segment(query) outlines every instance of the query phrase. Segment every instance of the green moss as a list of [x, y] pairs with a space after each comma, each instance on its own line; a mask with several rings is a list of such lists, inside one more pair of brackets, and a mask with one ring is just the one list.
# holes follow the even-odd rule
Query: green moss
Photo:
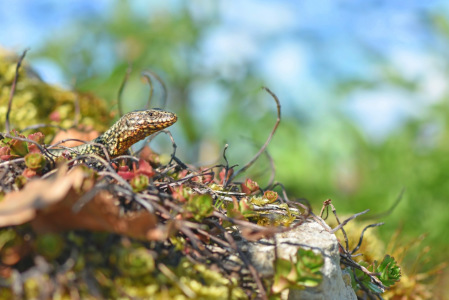
[[35, 243], [37, 253], [43, 256], [50, 261], [59, 257], [64, 249], [65, 242], [61, 236], [56, 234], [42, 234], [37, 237]]
[[141, 247], [136, 248], [123, 248], [118, 250], [117, 257], [117, 267], [120, 272], [125, 275], [131, 278], [140, 277], [149, 274], [154, 271], [155, 265], [154, 259], [148, 249]]
[[[29, 126], [39, 124], [48, 124], [61, 126], [64, 128], [69, 128], [74, 124], [75, 116], [75, 103], [78, 102], [80, 109], [80, 124], [92, 127], [99, 131], [106, 131], [111, 117], [105, 101], [90, 94], [80, 93], [64, 90], [58, 87], [47, 84], [38, 79], [29, 68], [25, 60], [22, 66], [19, 70], [19, 75], [12, 103], [12, 107], [10, 115], [10, 120], [11, 128], [22, 129]], [[17, 62], [17, 57], [8, 53], [0, 52], [0, 85], [2, 88], [0, 91], [0, 131], [4, 131], [7, 109], [16, 68]], [[49, 143], [57, 129], [48, 127], [42, 128], [42, 132], [47, 136], [45, 142]]]

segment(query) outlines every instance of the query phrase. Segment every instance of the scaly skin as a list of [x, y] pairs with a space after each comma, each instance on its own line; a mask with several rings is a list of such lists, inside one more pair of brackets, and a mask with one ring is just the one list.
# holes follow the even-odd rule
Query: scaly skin
[[177, 120], [176, 114], [158, 109], [150, 109], [130, 112], [121, 117], [113, 126], [104, 133], [89, 143], [67, 149], [49, 149], [50, 153], [54, 155], [59, 156], [67, 152], [72, 156], [87, 154], [94, 154], [105, 157], [103, 147], [93, 144], [101, 144], [106, 148], [110, 157], [113, 158], [127, 153], [130, 146], [150, 135], [166, 128], [174, 124]]

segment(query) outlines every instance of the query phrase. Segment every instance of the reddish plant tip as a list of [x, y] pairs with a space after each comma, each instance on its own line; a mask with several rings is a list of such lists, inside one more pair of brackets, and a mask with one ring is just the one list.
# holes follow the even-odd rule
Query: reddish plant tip
[[270, 190], [266, 191], [265, 190], [263, 197], [267, 199], [268, 201], [269, 199], [269, 203], [272, 203], [276, 201], [278, 197], [278, 196], [277, 192], [273, 191], [268, 191]]
[[258, 183], [248, 178], [247, 178], [245, 182], [241, 184], [242, 192], [243, 192], [248, 195], [252, 194], [252, 193], [257, 191], [259, 190], [259, 186]]
[[41, 132], [38, 132], [28, 135], [28, 139], [32, 140], [33, 141], [37, 142], [37, 143], [42, 145], [44, 142], [44, 138], [45, 138], [44, 134], [41, 133]]
[[7, 146], [3, 147], [0, 147], [0, 159], [4, 161], [5, 161], [12, 159], [20, 157], [16, 155], [11, 155], [11, 151], [9, 147]]
[[117, 174], [122, 177], [122, 178], [126, 180], [130, 180], [134, 178], [135, 177], [135, 173], [131, 171], [118, 171]]
[[155, 174], [155, 172], [152, 167], [148, 162], [143, 159], [140, 159], [139, 162], [139, 166], [137, 170], [136, 174], [141, 174], [146, 176], [150, 178], [154, 176]]
[[51, 121], [60, 122], [61, 120], [61, 116], [59, 112], [57, 111], [52, 112], [49, 116], [49, 118]]
[[[226, 168], [224, 168], [220, 171], [219, 176], [221, 184], [222, 182], [223, 184], [225, 180], [228, 181], [230, 177], [231, 177], [233, 173], [233, 169], [230, 169], [226, 170]], [[226, 179], [225, 177], [226, 175]]]
[[129, 167], [125, 165], [122, 165], [118, 167], [118, 172], [126, 172], [130, 171]]
[[28, 168], [27, 168], [23, 171], [22, 176], [23, 176], [27, 178], [31, 178], [37, 176], [37, 172], [34, 170], [32, 170]]

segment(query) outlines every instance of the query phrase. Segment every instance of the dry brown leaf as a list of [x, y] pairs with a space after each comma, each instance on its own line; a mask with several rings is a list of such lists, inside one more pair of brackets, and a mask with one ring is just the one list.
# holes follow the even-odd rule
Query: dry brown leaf
[[[74, 129], [70, 129], [66, 131], [59, 131], [56, 135], [51, 143], [52, 144], [54, 144], [60, 141], [67, 139], [77, 139], [85, 141], [90, 141], [94, 139], [99, 136], [99, 132], [91, 129], [82, 130]], [[77, 146], [83, 144], [82, 142], [74, 141], [68, 141], [59, 145], [58, 146], [72, 147]]]
[[24, 190], [8, 193], [0, 203], [0, 227], [23, 224], [31, 220], [35, 217], [37, 210], [42, 209], [61, 200], [65, 196], [66, 196], [69, 190], [76, 182], [83, 179], [83, 171], [79, 168], [74, 169], [71, 173], [66, 174], [67, 169], [65, 167], [60, 169], [55, 177], [43, 180], [43, 179], [34, 180], [25, 185]]
[[112, 195], [105, 191], [100, 192], [76, 213], [74, 213], [72, 207], [80, 197], [72, 190], [63, 200], [51, 206], [37, 212], [37, 216], [31, 223], [34, 229], [39, 232], [58, 231], [62, 231], [74, 229], [86, 229], [94, 231], [107, 231], [142, 239], [165, 239], [167, 235], [163, 232], [165, 228], [157, 228], [157, 217], [153, 214], [146, 211], [142, 211], [132, 215], [120, 216], [119, 208], [115, 204], [116, 200]]
[[161, 240], [166, 238], [168, 234], [168, 227], [158, 226], [157, 217], [153, 214], [145, 210], [137, 212], [132, 215], [121, 216], [119, 209], [115, 204], [117, 200], [109, 192], [101, 191], [81, 208], [79, 212], [74, 212], [73, 207], [82, 195], [80, 190], [87, 176], [81, 168], [75, 168], [69, 173], [66, 168], [60, 171], [53, 179], [40, 179], [29, 182], [21, 191], [8, 194], [0, 204], [0, 227], [23, 224], [30, 221], [34, 229], [39, 232], [53, 232], [77, 229], [114, 232], [136, 238], [152, 240]]

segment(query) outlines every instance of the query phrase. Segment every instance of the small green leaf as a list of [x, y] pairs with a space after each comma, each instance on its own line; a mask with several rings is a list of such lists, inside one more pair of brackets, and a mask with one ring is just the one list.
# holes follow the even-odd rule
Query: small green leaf
[[24, 157], [27, 153], [28, 155], [28, 149], [27, 144], [25, 141], [15, 140], [11, 140], [10, 143], [11, 154], [14, 155], [14, 154], [19, 156]]
[[250, 202], [255, 205], [260, 206], [264, 206], [269, 203], [269, 200], [263, 197], [258, 197], [254, 196], [250, 198]]
[[[392, 256], [386, 255], [383, 260], [379, 264], [376, 260], [373, 264], [369, 265], [365, 262], [360, 262], [360, 265], [366, 268], [371, 272], [381, 274], [376, 277], [381, 281], [383, 285], [387, 287], [392, 285], [396, 282], [400, 280], [401, 274], [401, 270]], [[374, 293], [380, 294], [384, 292], [383, 288], [382, 288], [372, 281], [370, 277], [362, 271], [358, 269], [355, 269], [356, 277], [357, 275], [358, 282], [353, 279], [353, 288], [360, 288], [359, 283], [370, 289]]]
[[300, 277], [298, 283], [300, 282], [302, 285], [310, 287], [317, 286], [320, 282], [322, 278], [321, 269], [324, 264], [324, 260], [322, 256], [316, 253], [311, 250], [306, 250], [302, 248], [299, 248], [297, 254], [297, 259], [296, 268], [298, 273]]
[[274, 277], [274, 282], [270, 291], [274, 294], [281, 293], [283, 290], [291, 288], [298, 289], [302, 289], [306, 287], [313, 287], [318, 285], [322, 279], [321, 269], [324, 263], [323, 257], [319, 254], [315, 253], [311, 250], [306, 250], [299, 247], [297, 254], [297, 259], [296, 264], [289, 260], [279, 258], [274, 262], [276, 273]]
[[189, 200], [185, 207], [186, 207], [187, 211], [191, 212], [193, 216], [194, 219], [199, 222], [204, 218], [208, 216], [212, 213], [214, 208], [213, 206], [212, 199], [210, 195], [201, 195], [199, 196], [192, 196]]
[[254, 216], [255, 214], [255, 212], [253, 210], [253, 206], [249, 203], [247, 198], [244, 198], [239, 201], [239, 210], [242, 214], [243, 216], [247, 217]]
[[146, 189], [147, 188], [149, 183], [149, 179], [147, 176], [140, 174], [131, 179], [130, 183], [133, 189], [133, 191], [137, 193], [142, 191]]
[[280, 293], [284, 290], [289, 288], [290, 286], [294, 285], [294, 280], [297, 278], [294, 278], [294, 274], [290, 274], [295, 271], [294, 266], [290, 260], [278, 258], [275, 262], [275, 267], [276, 273], [274, 277], [274, 282], [271, 288], [272, 293], [276, 294]]
[[65, 243], [63, 239], [60, 235], [54, 234], [43, 234], [38, 236], [35, 242], [36, 250], [41, 255], [50, 260], [53, 260], [60, 256], [64, 249]]
[[47, 163], [47, 161], [41, 153], [30, 153], [25, 156], [25, 163], [27, 167], [34, 171], [40, 172], [46, 165]]
[[18, 175], [15, 180], [15, 183], [20, 190], [26, 183], [27, 182], [27, 178], [26, 177], [22, 175]]
[[124, 275], [132, 277], [139, 277], [152, 272], [155, 268], [155, 264], [154, 259], [149, 250], [143, 247], [137, 248], [123, 248], [118, 251], [117, 262], [117, 267]]
[[376, 273], [380, 273], [379, 279], [380, 279], [385, 286], [389, 286], [394, 285], [394, 283], [400, 280], [401, 274], [401, 269], [397, 264], [393, 257], [386, 255], [381, 263], [380, 263], [376, 269]]
[[384, 290], [382, 289], [377, 285], [370, 281], [365, 281], [363, 282], [365, 286], [375, 293], [380, 294], [384, 292]]

